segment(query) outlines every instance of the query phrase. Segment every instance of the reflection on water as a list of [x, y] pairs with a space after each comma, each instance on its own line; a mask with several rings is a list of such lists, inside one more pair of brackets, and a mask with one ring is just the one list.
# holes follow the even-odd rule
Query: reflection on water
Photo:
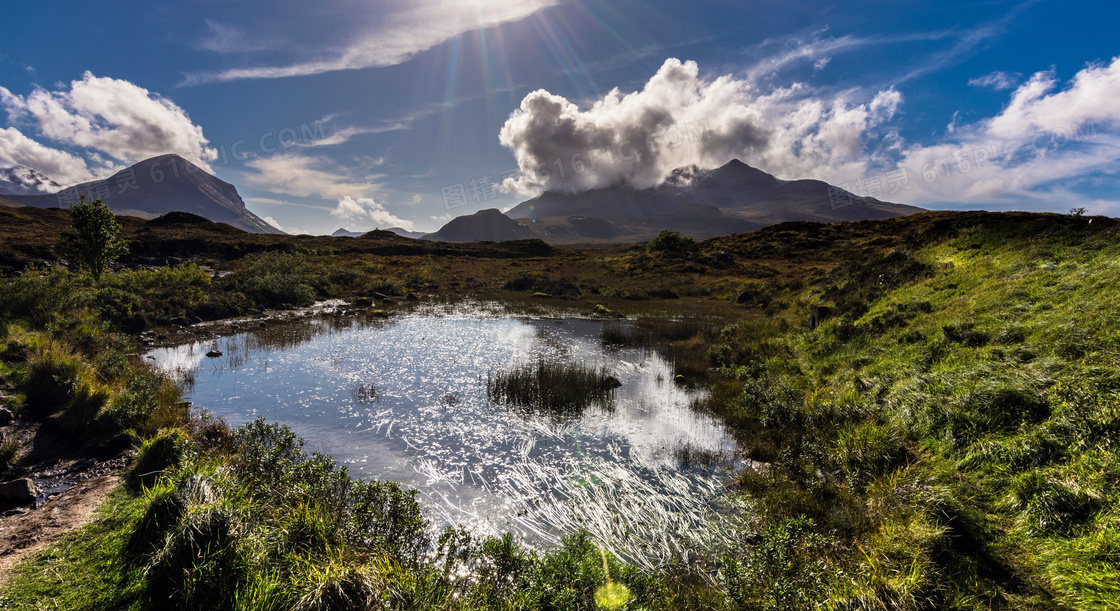
[[[547, 545], [583, 526], [610, 550], [649, 569], [681, 554], [681, 549], [712, 550], [730, 542], [732, 512], [720, 509], [725, 472], [684, 466], [676, 458], [681, 449], [732, 456], [735, 444], [718, 423], [688, 408], [698, 395], [674, 384], [671, 366], [654, 351], [640, 348], [604, 350], [599, 340], [601, 321], [514, 317], [478, 307], [419, 311], [389, 320], [317, 319], [151, 352], [157, 364], [192, 381], [187, 390], [194, 404], [238, 426], [259, 416], [288, 424], [308, 441], [308, 449], [329, 453], [358, 477], [394, 480], [419, 491], [434, 525], [465, 525], [480, 533], [515, 532], [531, 545]], [[595, 406], [566, 419], [505, 408], [486, 399], [489, 375], [541, 359], [604, 367], [621, 382], [609, 411]], [[218, 359], [204, 356], [213, 347], [224, 352]]]

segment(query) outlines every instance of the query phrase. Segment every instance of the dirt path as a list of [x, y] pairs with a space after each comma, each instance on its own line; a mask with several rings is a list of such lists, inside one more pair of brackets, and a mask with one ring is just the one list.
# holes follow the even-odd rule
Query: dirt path
[[96, 508], [102, 504], [110, 492], [120, 484], [120, 478], [116, 475], [108, 474], [88, 479], [68, 489], [42, 506], [27, 512], [0, 518], [0, 585], [6, 581], [13, 567], [24, 558], [59, 540], [64, 534], [93, 520]]

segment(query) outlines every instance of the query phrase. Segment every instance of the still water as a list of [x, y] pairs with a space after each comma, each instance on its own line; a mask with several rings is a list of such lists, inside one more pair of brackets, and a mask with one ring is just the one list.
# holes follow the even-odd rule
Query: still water
[[[674, 384], [671, 364], [652, 349], [604, 347], [599, 337], [605, 322], [587, 319], [513, 316], [490, 304], [420, 308], [387, 320], [348, 317], [311, 319], [150, 352], [156, 364], [182, 378], [193, 405], [223, 417], [234, 427], [258, 417], [287, 424], [307, 440], [307, 449], [333, 455], [353, 476], [396, 481], [417, 491], [433, 526], [463, 525], [482, 535], [512, 532], [532, 547], [547, 548], [582, 526], [609, 550], [646, 568], [703, 551], [714, 553], [732, 543], [740, 508], [729, 507], [723, 490], [734, 461], [719, 460], [699, 466], [681, 460], [682, 452], [731, 458], [736, 445], [720, 424], [689, 406], [702, 395]], [[487, 399], [489, 375], [541, 359], [603, 367], [621, 382], [609, 406], [595, 406], [580, 414], [563, 416], [510, 409]], [[204, 356], [216, 347], [222, 357]]]

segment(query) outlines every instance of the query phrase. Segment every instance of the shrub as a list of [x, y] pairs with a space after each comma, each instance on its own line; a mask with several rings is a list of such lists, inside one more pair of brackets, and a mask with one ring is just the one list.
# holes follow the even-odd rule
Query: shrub
[[813, 608], [820, 598], [829, 573], [825, 557], [832, 544], [830, 540], [813, 532], [814, 521], [804, 516], [785, 519], [763, 531], [759, 542], [752, 547], [748, 562], [744, 564], [730, 557], [723, 560], [730, 598], [742, 607], [780, 610]]
[[677, 253], [691, 252], [697, 249], [697, 245], [694, 239], [691, 237], [683, 235], [678, 231], [668, 230], [662, 230], [658, 235], [647, 244], [646, 251], [652, 253], [656, 252]]
[[105, 287], [95, 292], [92, 297], [93, 306], [100, 317], [122, 330], [130, 333], [142, 331], [147, 327], [148, 321], [143, 311], [140, 297], [134, 293], [111, 287]]

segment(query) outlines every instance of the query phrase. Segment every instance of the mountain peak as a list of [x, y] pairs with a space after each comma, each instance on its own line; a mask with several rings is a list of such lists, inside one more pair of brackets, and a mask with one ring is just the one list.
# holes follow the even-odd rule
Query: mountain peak
[[16, 166], [9, 168], [0, 168], [0, 194], [17, 195], [36, 195], [52, 193], [62, 188], [58, 183], [41, 173], [31, 168], [23, 166]]
[[60, 207], [84, 194], [89, 199], [101, 199], [114, 213], [150, 219], [171, 212], [184, 212], [193, 214], [214, 222], [223, 223], [254, 233], [283, 233], [247, 209], [243, 200], [234, 186], [219, 179], [197, 165], [179, 155], [171, 153], [145, 159], [105, 179], [77, 185], [50, 195], [34, 195], [14, 196], [9, 198], [23, 205], [48, 208]]

